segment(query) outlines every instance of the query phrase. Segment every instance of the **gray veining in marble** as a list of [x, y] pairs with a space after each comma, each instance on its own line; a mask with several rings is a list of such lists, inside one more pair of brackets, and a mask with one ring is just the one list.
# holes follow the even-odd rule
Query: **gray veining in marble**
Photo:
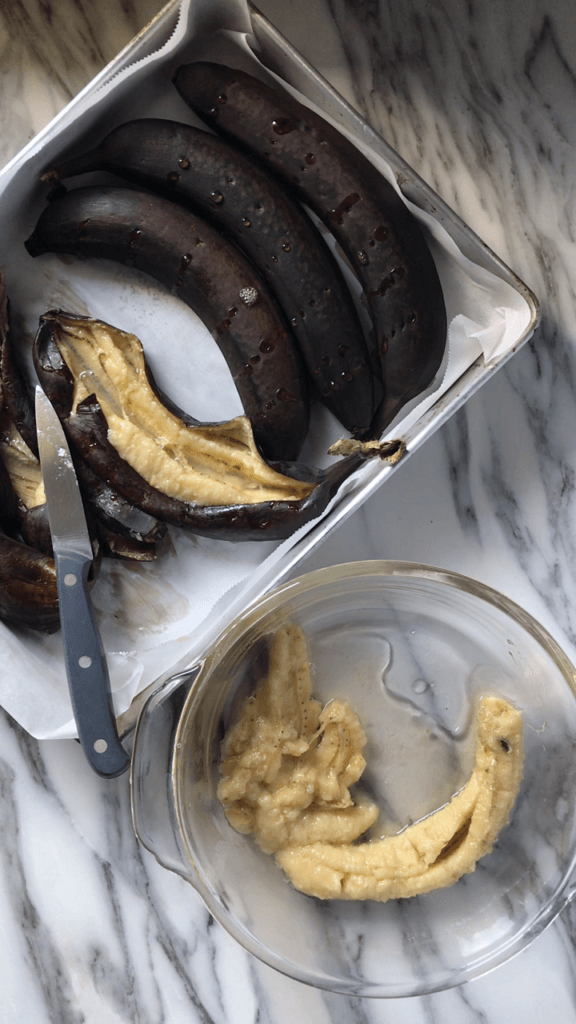
[[[576, 14], [569, 0], [443, 0], [411, 0], [403, 4], [374, 0], [260, 0], [258, 5], [468, 223], [534, 290], [542, 303], [542, 324], [533, 340], [403, 467], [368, 504], [320, 547], [298, 571], [343, 560], [390, 557], [439, 564], [482, 579], [524, 605], [576, 657], [576, 238], [575, 205]], [[135, 840], [130, 820], [127, 778], [105, 784], [92, 775], [74, 742], [36, 743], [2, 712], [0, 716], [0, 1020], [5, 1024], [286, 1024], [295, 1020], [325, 1024], [539, 1024], [576, 1022], [576, 916], [571, 907], [519, 957], [465, 987], [413, 1000], [354, 1000], [309, 989], [280, 975], [249, 957], [218, 927], [185, 881], [163, 869]], [[157, 0], [4, 0], [0, 4], [0, 80], [1, 158], [4, 163], [161, 8]]]

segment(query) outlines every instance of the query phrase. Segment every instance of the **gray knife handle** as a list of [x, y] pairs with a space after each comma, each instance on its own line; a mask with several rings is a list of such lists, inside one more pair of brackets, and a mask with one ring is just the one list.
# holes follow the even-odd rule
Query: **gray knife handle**
[[106, 661], [87, 588], [87, 579], [91, 561], [84, 556], [55, 554], [59, 598], [69, 689], [80, 740], [89, 763], [100, 776], [110, 778], [120, 775], [129, 768], [130, 758], [119, 741], [114, 714]]

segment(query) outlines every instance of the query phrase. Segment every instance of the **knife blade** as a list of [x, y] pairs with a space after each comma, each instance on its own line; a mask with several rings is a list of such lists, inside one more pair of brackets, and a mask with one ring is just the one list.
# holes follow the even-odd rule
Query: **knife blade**
[[98, 775], [111, 779], [126, 771], [131, 760], [119, 740], [113, 708], [107, 664], [96, 622], [87, 584], [93, 553], [81, 496], [66, 437], [56, 412], [41, 388], [36, 386], [36, 423], [41, 467], [54, 553], [66, 669], [72, 706], [82, 748], [91, 766]]

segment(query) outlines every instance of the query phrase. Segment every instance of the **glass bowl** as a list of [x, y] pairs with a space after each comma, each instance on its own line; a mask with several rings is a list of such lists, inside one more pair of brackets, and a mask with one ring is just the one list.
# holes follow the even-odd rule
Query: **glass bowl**
[[[465, 576], [418, 564], [371, 560], [331, 567], [291, 580], [260, 600], [232, 623], [193, 668], [169, 680], [150, 698], [140, 717], [135, 738], [132, 771], [133, 820], [137, 836], [162, 864], [188, 878], [214, 916], [250, 953], [289, 976], [319, 988], [362, 997], [407, 997], [450, 988], [488, 971], [524, 948], [553, 920], [574, 893], [576, 745], [576, 671], [552, 638], [531, 616], [497, 592]], [[301, 625], [306, 636], [313, 675], [313, 694], [324, 702], [336, 696], [348, 699], [367, 732], [366, 769], [360, 784], [380, 806], [386, 833], [397, 832], [446, 803], [468, 781], [474, 762], [473, 709], [480, 695], [493, 692], [508, 699], [523, 712], [525, 756], [524, 779], [509, 825], [500, 834], [492, 852], [452, 887], [413, 898], [386, 902], [322, 901], [296, 891], [269, 855], [229, 826], [217, 796], [221, 741], [239, 706], [262, 676], [272, 634], [288, 621]]]

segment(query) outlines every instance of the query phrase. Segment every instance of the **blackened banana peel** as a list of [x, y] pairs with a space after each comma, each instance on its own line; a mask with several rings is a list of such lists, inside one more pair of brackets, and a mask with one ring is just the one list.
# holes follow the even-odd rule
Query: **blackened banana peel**
[[33, 405], [22, 368], [17, 360], [12, 338], [9, 302], [3, 284], [3, 279], [0, 274], [0, 384], [3, 403], [8, 415], [26, 444], [37, 458], [38, 453]]
[[[30, 628], [49, 633], [56, 631], [59, 627], [58, 596], [51, 535], [39, 464], [12, 424], [5, 408], [0, 411], [0, 618], [11, 625]], [[87, 517], [93, 550], [93, 560], [88, 581], [93, 584], [98, 575], [103, 551], [98, 527], [89, 512]], [[42, 495], [38, 504], [38, 491]]]
[[[342, 482], [360, 463], [354, 458], [344, 460], [325, 473], [304, 479], [282, 475], [262, 461], [253, 444], [248, 421], [242, 416], [228, 424], [200, 425], [163, 403], [136, 338], [92, 319], [52, 310], [43, 317], [34, 348], [34, 361], [40, 382], [59, 415], [75, 451], [86, 461], [92, 471], [130, 502], [156, 518], [206, 536], [229, 540], [275, 540], [287, 538], [295, 529], [320, 515]], [[145, 381], [158, 402], [151, 402], [146, 392], [136, 396], [132, 384], [122, 386], [122, 407], [131, 406], [138, 428], [143, 427], [147, 436], [132, 443], [132, 428], [126, 416], [117, 417], [109, 383], [90, 391], [95, 382], [90, 366], [111, 365], [116, 361], [116, 349], [127, 353], [129, 366], [138, 368], [134, 379]], [[184, 474], [188, 471], [188, 455], [195, 475], [197, 464], [204, 465], [206, 480], [200, 479], [202, 501], [187, 495], [185, 500], [166, 490], [181, 487]], [[148, 448], [152, 451], [150, 479], [120, 454], [110, 439], [128, 438], [127, 452]], [[185, 445], [176, 452], [176, 471], [163, 490], [151, 483], [155, 472], [164, 470], [166, 452], [171, 458], [182, 427]], [[95, 358], [90, 365], [87, 357], [69, 354], [76, 342], [69, 340], [79, 333], [84, 337], [86, 332], [96, 338]], [[224, 503], [222, 495], [233, 487], [236, 493], [248, 492], [247, 500]], [[259, 495], [268, 493], [295, 495], [285, 500], [259, 500]], [[167, 412], [166, 426], [157, 427], [155, 417]], [[205, 498], [211, 487], [218, 495], [213, 504]], [[161, 438], [160, 450], [149, 439]], [[142, 422], [149, 414], [151, 423]]]
[[355, 437], [362, 437], [370, 425], [374, 410], [372, 372], [362, 327], [350, 294], [335, 258], [303, 209], [268, 172], [223, 139], [198, 128], [168, 120], [148, 118], [119, 125], [94, 150], [65, 161], [44, 174], [43, 179], [52, 182], [90, 171], [104, 170], [164, 194], [178, 202], [201, 210], [213, 224], [225, 231], [253, 263], [272, 290], [294, 332], [316, 395]]
[[[85, 463], [76, 459], [75, 468], [93, 533], [99, 532], [101, 554], [141, 561], [155, 560], [156, 546], [166, 534], [166, 525], [148, 516], [115, 493], [108, 485], [93, 474]], [[5, 412], [0, 418], [0, 452], [8, 453], [4, 441], [12, 442], [17, 464], [16, 472], [26, 472], [26, 462], [37, 463], [38, 451], [34, 406], [23, 369], [17, 359], [11, 331], [8, 302], [5, 295], [0, 291], [0, 381]], [[23, 542], [45, 554], [52, 555], [52, 545], [46, 505], [26, 504], [20, 501], [18, 512], [18, 531]], [[39, 482], [41, 478], [39, 465], [35, 465]]]
[[27, 628], [50, 634], [56, 632], [60, 628], [56, 576], [53, 559], [0, 531], [0, 619], [12, 626]]
[[313, 210], [335, 236], [361, 280], [371, 310], [384, 386], [384, 397], [369, 433], [378, 437], [402, 407], [430, 384], [441, 364], [447, 337], [446, 311], [438, 272], [421, 229], [393, 188], [359, 150], [325, 120], [284, 92], [276, 91], [247, 73], [209, 62], [197, 62], [180, 67], [173, 80], [178, 91], [194, 112], [219, 133], [254, 155], [289, 186]]
[[194, 214], [162, 197], [122, 188], [90, 187], [69, 192], [46, 207], [25, 247], [33, 257], [50, 251], [86, 257], [100, 257], [115, 260], [144, 272], [169, 288], [198, 314], [212, 334], [225, 357], [260, 449], [269, 460], [294, 460], [298, 456], [308, 430], [309, 408], [306, 380], [297, 346], [272, 295], [247, 259], [215, 229]]
[[0, 455], [0, 619], [11, 626], [28, 628], [51, 634], [60, 628], [56, 574], [53, 558], [47, 553], [20, 539], [23, 511], [15, 491], [6, 465]]
[[[50, 634], [58, 630], [60, 625], [55, 567], [51, 557], [18, 539], [16, 535], [21, 527], [22, 509], [4, 461], [0, 456], [0, 619], [12, 626], [29, 628]], [[10, 334], [9, 306], [4, 287], [3, 278], [0, 272], [0, 369], [9, 377], [11, 372], [5, 355]], [[11, 380], [6, 388], [0, 374], [0, 408], [4, 417], [8, 416], [6, 409], [6, 393], [11, 390]], [[20, 382], [16, 374], [16, 390]]]

